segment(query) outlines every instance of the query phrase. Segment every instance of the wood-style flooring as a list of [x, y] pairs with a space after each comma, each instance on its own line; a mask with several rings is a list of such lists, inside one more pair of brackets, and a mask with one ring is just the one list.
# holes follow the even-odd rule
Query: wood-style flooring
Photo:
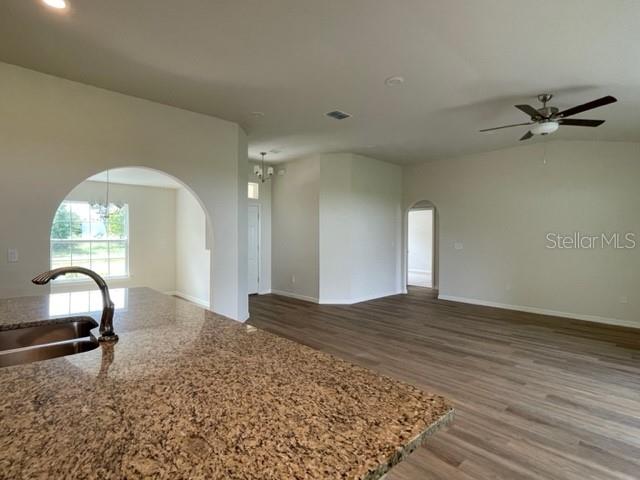
[[457, 417], [451, 427], [438, 433], [390, 473], [386, 480], [554, 479], [581, 480], [640, 479], [640, 330], [622, 328], [437, 300], [430, 289], [412, 288], [410, 293], [348, 306], [318, 305], [274, 295], [252, 296], [250, 300], [250, 324], [418, 386], [427, 391], [440, 393], [454, 402]]

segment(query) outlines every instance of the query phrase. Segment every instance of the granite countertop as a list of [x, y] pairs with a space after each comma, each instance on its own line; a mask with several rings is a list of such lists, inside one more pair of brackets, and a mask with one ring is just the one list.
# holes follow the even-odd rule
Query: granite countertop
[[[199, 479], [379, 479], [431, 434], [452, 419], [453, 410], [443, 398], [261, 330], [224, 318], [187, 302], [144, 288], [123, 290], [115, 316], [115, 328], [120, 342], [75, 355], [0, 369], [0, 478], [72, 478], [129, 479], [142, 478]], [[17, 324], [31, 324], [65, 311], [64, 307], [66, 297], [47, 296], [0, 300], [0, 329]], [[85, 314], [70, 306], [66, 312]], [[99, 311], [90, 314], [99, 321]]]

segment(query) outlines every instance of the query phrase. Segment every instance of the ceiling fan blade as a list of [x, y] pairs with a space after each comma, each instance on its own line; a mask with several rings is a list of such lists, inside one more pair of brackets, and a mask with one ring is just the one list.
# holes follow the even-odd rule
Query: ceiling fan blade
[[602, 120], [576, 119], [559, 119], [558, 122], [563, 125], [576, 126], [592, 127], [596, 127], [604, 123], [606, 121]]
[[543, 118], [541, 114], [532, 106], [524, 104], [520, 104], [522, 105], [516, 105], [514, 106], [528, 115], [533, 119], [538, 118]]
[[557, 117], [565, 118], [588, 110], [596, 108], [616, 102], [618, 100], [612, 96], [606, 96], [599, 99], [580, 105], [573, 107], [558, 113]]
[[479, 132], [484, 132], [514, 127], [519, 126], [530, 125], [534, 122], [524, 122], [526, 123], [521, 123], [508, 125], [497, 127], [490, 128], [479, 130]]
[[520, 139], [520, 141], [529, 139], [529, 138], [533, 137], [533, 135], [531, 131], [527, 131]]

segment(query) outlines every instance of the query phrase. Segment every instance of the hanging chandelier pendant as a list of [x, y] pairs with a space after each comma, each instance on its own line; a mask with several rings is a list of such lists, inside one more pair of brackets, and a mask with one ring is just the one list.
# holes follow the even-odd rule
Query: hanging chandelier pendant
[[266, 152], [261, 152], [261, 165], [254, 165], [254, 173], [259, 180], [263, 183], [270, 179], [274, 175], [274, 170], [272, 166], [268, 166], [265, 170], [265, 160]]
[[91, 206], [96, 212], [99, 218], [102, 222], [107, 223], [109, 219], [112, 214], [116, 214], [124, 205], [123, 203], [119, 202], [111, 202], [110, 195], [110, 172], [108, 169], [106, 172], [106, 196], [105, 203], [99, 200], [97, 201], [91, 202]]

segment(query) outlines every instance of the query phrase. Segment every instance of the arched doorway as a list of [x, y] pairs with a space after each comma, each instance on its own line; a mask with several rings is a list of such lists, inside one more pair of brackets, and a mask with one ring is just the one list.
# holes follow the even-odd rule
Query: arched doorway
[[437, 210], [433, 202], [423, 200], [415, 203], [407, 210], [405, 220], [406, 229], [405, 242], [404, 280], [407, 288], [412, 287], [438, 290], [438, 254], [437, 229], [438, 223]]
[[[104, 277], [111, 287], [149, 287], [167, 294], [178, 295], [208, 308], [211, 304], [210, 291], [211, 266], [210, 249], [212, 237], [205, 212], [199, 200], [186, 185], [170, 175], [157, 170], [139, 167], [122, 167], [99, 173], [88, 178], [69, 192], [57, 209], [51, 224], [50, 247], [50, 264], [52, 268], [70, 265], [80, 266], [92, 269]], [[84, 290], [89, 285], [84, 277], [68, 276], [57, 281], [52, 287], [53, 292]]]

